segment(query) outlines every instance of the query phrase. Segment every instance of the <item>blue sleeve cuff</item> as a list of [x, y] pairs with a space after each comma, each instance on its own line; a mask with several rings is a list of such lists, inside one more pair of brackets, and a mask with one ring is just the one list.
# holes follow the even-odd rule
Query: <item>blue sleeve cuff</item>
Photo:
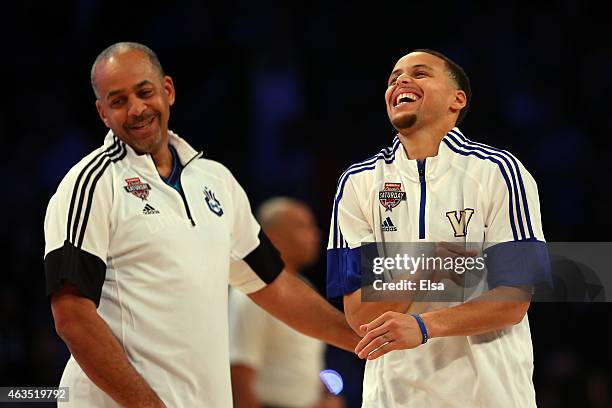
[[485, 250], [487, 273], [487, 282], [490, 289], [500, 286], [511, 286], [536, 285], [545, 283], [552, 287], [551, 266], [547, 246], [545, 242], [533, 240], [505, 242], [494, 245]]
[[362, 284], [360, 265], [360, 247], [352, 249], [346, 248], [327, 249], [327, 297], [330, 299], [337, 298], [353, 292], [361, 288]]

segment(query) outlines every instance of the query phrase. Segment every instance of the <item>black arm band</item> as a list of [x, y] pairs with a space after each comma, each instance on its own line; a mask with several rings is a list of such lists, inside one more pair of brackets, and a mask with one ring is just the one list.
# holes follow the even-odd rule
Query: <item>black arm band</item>
[[284, 264], [282, 260], [279, 252], [273, 245], [263, 231], [260, 230], [258, 237], [260, 241], [259, 247], [257, 247], [244, 258], [244, 260], [255, 273], [267, 284], [272, 283], [284, 268]]
[[98, 257], [88, 252], [74, 246], [70, 243], [66, 241], [62, 247], [48, 253], [44, 260], [46, 280], [46, 293], [48, 296], [63, 287], [65, 281], [68, 281], [76, 287], [84, 297], [91, 299], [98, 307], [106, 273], [106, 264]]

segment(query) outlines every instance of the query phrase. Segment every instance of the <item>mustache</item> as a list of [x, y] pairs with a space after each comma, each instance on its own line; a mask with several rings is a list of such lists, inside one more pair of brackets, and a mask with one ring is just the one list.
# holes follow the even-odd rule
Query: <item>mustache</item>
[[146, 113], [134, 118], [134, 119], [128, 122], [126, 122], [126, 126], [138, 126], [143, 124], [147, 122], [152, 118], [158, 115], [154, 112], [150, 112], [152, 113]]

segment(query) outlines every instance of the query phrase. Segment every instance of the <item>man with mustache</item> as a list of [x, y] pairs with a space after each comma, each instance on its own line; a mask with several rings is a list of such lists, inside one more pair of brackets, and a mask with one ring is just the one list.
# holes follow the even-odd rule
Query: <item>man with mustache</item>
[[[537, 188], [534, 179], [511, 153], [469, 140], [456, 126], [463, 120], [468, 110], [471, 94], [469, 79], [461, 67], [441, 53], [426, 49], [419, 49], [400, 58], [389, 76], [385, 95], [388, 117], [398, 133], [392, 145], [371, 158], [350, 167], [340, 177], [334, 203], [328, 248], [328, 297], [343, 297], [346, 318], [356, 332], [364, 335], [355, 352], [367, 360], [363, 390], [363, 407], [535, 407], [535, 395], [532, 381], [533, 357], [529, 326], [526, 313], [530, 303], [530, 287], [541, 281], [551, 281], [540, 217]], [[409, 289], [405, 298], [380, 297], [378, 302], [361, 301], [374, 287], [362, 274], [363, 256], [369, 242], [388, 249], [393, 242], [437, 244], [435, 255], [452, 259], [472, 257], [485, 251], [487, 272], [481, 292], [460, 299], [442, 294], [436, 302], [427, 301], [427, 287], [419, 292], [420, 301], [415, 301]], [[449, 285], [463, 282], [451, 270]]]
[[91, 77], [99, 116], [110, 130], [101, 146], [82, 160], [67, 173], [48, 205], [45, 221], [45, 278], [57, 332], [72, 352], [59, 385], [69, 387], [69, 407], [231, 407], [227, 307], [228, 283], [241, 290], [265, 310], [301, 332], [346, 349], [353, 349], [359, 338], [348, 326], [343, 316], [294, 275], [283, 272], [283, 261], [254, 219], [246, 194], [226, 167], [205, 157], [168, 128], [170, 109], [176, 99], [173, 79], [165, 74], [157, 57], [148, 47], [135, 43], [116, 43], [102, 52], [92, 66]]

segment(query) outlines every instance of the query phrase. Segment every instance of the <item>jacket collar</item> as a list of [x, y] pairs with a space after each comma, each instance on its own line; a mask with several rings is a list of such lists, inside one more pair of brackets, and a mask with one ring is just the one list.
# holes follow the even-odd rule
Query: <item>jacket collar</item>
[[[448, 148], [447, 144], [442, 141], [438, 147], [438, 152], [436, 156], [426, 158], [424, 162], [424, 168], [425, 180], [429, 181], [442, 176], [447, 172], [451, 165], [454, 155], [452, 151]], [[401, 146], [396, 154], [396, 159], [401, 173], [409, 179], [416, 182], [420, 182], [419, 167], [418, 160], [409, 158], [403, 146]], [[449, 138], [449, 131], [442, 140]], [[458, 131], [459, 129], [455, 126], [451, 131]]]
[[[183, 166], [195, 159], [201, 157], [203, 153], [197, 151], [183, 139], [173, 132], [169, 130], [169, 142], [176, 150], [180, 161]], [[158, 173], [150, 154], [139, 154], [130, 146], [126, 143], [125, 145], [127, 152], [126, 158], [132, 167], [134, 167], [146, 173], [154, 172]], [[104, 139], [104, 145], [112, 145], [116, 138], [111, 130], [109, 130]]]

